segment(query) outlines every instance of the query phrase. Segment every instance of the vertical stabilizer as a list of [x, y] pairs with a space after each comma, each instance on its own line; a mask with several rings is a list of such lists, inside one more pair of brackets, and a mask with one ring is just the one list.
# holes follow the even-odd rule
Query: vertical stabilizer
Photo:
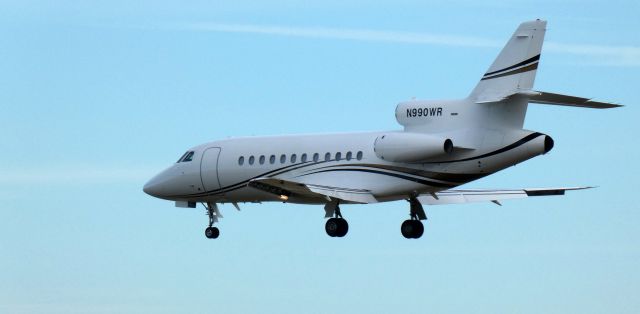
[[522, 23], [513, 34], [508, 42], [472, 92], [470, 98], [477, 102], [499, 98], [502, 96], [511, 94], [519, 90], [528, 90], [532, 89], [540, 57], [541, 50], [546, 28], [546, 21], [540, 20], [536, 20]]

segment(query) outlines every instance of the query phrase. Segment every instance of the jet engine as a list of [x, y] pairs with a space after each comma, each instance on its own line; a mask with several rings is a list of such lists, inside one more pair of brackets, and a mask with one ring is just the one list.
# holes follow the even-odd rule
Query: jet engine
[[400, 132], [395, 133], [387, 133], [376, 138], [374, 145], [374, 151], [378, 157], [384, 160], [395, 162], [417, 162], [426, 161], [433, 158], [443, 156], [451, 153], [454, 146], [452, 140], [447, 138], [443, 138], [427, 134]]

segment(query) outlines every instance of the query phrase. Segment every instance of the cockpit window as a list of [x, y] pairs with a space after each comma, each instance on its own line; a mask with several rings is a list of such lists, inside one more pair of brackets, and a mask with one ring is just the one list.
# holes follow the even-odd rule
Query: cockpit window
[[177, 163], [184, 162], [188, 162], [192, 161], [193, 155], [194, 157], [194, 152], [192, 151], [187, 151], [177, 162]]
[[178, 163], [182, 161], [186, 156], [189, 152], [185, 152], [178, 160], [176, 163]]

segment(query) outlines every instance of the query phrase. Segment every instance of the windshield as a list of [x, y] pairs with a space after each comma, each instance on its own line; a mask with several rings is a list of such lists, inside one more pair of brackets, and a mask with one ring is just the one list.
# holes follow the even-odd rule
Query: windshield
[[178, 163], [183, 162], [187, 162], [192, 161], [192, 160], [194, 153], [193, 151], [189, 151], [184, 154], [180, 158], [177, 162]]

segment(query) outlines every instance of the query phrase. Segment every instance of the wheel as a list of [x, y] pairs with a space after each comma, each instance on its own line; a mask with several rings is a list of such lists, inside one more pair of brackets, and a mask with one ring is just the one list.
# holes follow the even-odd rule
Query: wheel
[[336, 237], [338, 235], [340, 228], [339, 218], [331, 218], [326, 222], [325, 226], [325, 230], [328, 235], [332, 237]]
[[415, 225], [414, 225], [412, 220], [406, 220], [402, 223], [401, 228], [401, 232], [404, 237], [408, 239], [413, 238], [413, 236]]
[[205, 236], [210, 239], [217, 239], [220, 233], [218, 228], [216, 227], [209, 227], [205, 229]]
[[419, 238], [423, 235], [424, 229], [424, 225], [418, 220], [406, 220], [402, 223], [401, 228], [401, 232], [404, 237], [409, 239], [411, 238], [415, 239]]
[[338, 228], [336, 236], [339, 237], [344, 237], [348, 232], [349, 227], [348, 223], [345, 219], [341, 218], [338, 218]]
[[415, 230], [414, 228], [413, 238], [416, 239], [420, 238], [423, 235], [424, 231], [424, 226], [422, 222], [418, 220], [414, 220]]

